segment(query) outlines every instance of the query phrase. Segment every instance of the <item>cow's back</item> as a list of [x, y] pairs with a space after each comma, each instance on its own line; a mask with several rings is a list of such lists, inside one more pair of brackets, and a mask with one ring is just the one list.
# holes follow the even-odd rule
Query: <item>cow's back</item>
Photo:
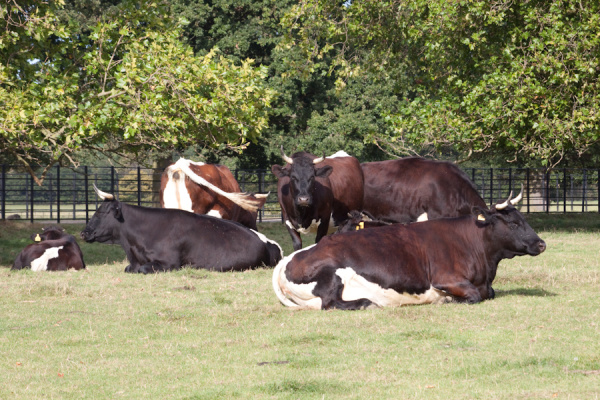
[[[184, 176], [185, 187], [191, 200], [191, 210], [197, 214], [206, 214], [241, 223], [243, 225], [252, 229], [257, 229], [256, 222], [257, 213], [245, 210], [230, 200], [196, 183], [181, 171], [174, 172], [174, 179], [180, 179]], [[208, 182], [226, 192], [231, 193], [237, 193], [241, 192], [240, 186], [231, 172], [226, 166], [215, 164], [191, 163], [188, 165], [194, 173], [203, 178]], [[161, 175], [161, 192], [160, 194], [161, 206], [165, 208], [165, 190], [169, 179], [167, 170]], [[169, 205], [169, 208], [176, 208], [185, 209], [185, 207]], [[184, 194], [177, 193], [173, 195], [183, 198]], [[169, 168], [173, 167], [173, 163]]]
[[336, 223], [346, 220], [349, 212], [353, 210], [360, 210], [363, 208], [364, 188], [364, 182], [363, 173], [360, 163], [355, 157], [349, 156], [336, 156], [334, 157], [328, 157], [321, 163], [317, 166], [330, 165], [333, 169], [331, 174], [328, 178], [333, 196], [333, 207], [332, 214]]
[[469, 214], [473, 206], [487, 207], [485, 203], [466, 174], [452, 163], [429, 160], [415, 157], [377, 162], [369, 162], [361, 164], [364, 175], [364, 200], [363, 209], [371, 214], [376, 218], [405, 223], [416, 221], [423, 213], [427, 213], [427, 219], [435, 219], [445, 217], [453, 217]]

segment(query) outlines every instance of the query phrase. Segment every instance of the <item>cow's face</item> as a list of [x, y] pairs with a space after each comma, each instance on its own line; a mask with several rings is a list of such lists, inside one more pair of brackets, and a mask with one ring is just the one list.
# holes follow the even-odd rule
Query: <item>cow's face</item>
[[94, 242], [96, 241], [102, 243], [115, 244], [119, 243], [119, 230], [121, 222], [123, 222], [123, 217], [121, 209], [121, 203], [113, 198], [105, 198], [105, 199], [88, 223], [80, 235], [87, 242]]
[[305, 155], [308, 153], [296, 153], [290, 158], [285, 158], [289, 165], [285, 167], [281, 167], [277, 165], [272, 167], [272, 171], [278, 178], [289, 177], [289, 181], [290, 194], [294, 201], [295, 207], [310, 207], [313, 203], [313, 195], [315, 191], [316, 178], [326, 178], [332, 173], [332, 166], [325, 166], [318, 168], [319, 162], [323, 161], [323, 158], [313, 159]]
[[490, 240], [494, 243], [498, 244], [506, 253], [504, 258], [511, 258], [518, 255], [538, 255], [546, 249], [546, 243], [536, 233], [526, 221], [521, 213], [513, 205], [509, 205], [501, 209], [494, 207], [490, 210], [486, 210], [476, 207], [474, 209], [479, 224], [487, 227], [490, 232]]

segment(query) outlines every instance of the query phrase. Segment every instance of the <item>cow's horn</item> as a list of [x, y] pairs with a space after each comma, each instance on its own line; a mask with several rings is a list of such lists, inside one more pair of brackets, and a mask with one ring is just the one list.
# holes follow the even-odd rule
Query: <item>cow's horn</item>
[[106, 200], [114, 200], [114, 195], [104, 192], [98, 189], [94, 183], [93, 186], [93, 187], [96, 193], [101, 199]]
[[281, 152], [282, 158], [285, 162], [289, 164], [293, 164], [293, 159], [289, 157], [285, 154], [283, 148], [283, 144], [280, 149], [281, 149]]
[[510, 201], [512, 196], [512, 190], [509, 194], [508, 198], [505, 202], [498, 204], [495, 206], [496, 210], [500, 210], [505, 209], [510, 203], [511, 205]]
[[323, 160], [324, 162], [325, 156], [324, 154], [322, 157], [315, 158], [313, 161], [313, 164], [317, 164], [322, 162]]
[[521, 184], [521, 190], [518, 196], [511, 200], [510, 199], [510, 204], [512, 205], [516, 205], [518, 203], [522, 200], [523, 192], [523, 184]]

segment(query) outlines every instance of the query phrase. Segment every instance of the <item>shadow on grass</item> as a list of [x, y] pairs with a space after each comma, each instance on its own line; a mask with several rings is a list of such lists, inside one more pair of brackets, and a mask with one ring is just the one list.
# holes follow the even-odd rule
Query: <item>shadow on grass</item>
[[509, 296], [517, 296], [538, 297], [550, 297], [557, 296], [557, 294], [538, 288], [533, 288], [529, 289], [525, 288], [517, 288], [519, 289], [501, 290], [495, 290], [495, 297], [497, 298]]

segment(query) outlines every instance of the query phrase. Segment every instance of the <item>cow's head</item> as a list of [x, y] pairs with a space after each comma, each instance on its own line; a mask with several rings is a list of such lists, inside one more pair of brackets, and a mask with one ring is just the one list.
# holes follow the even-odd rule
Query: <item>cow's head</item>
[[315, 190], [315, 182], [316, 178], [327, 178], [332, 172], [332, 167], [327, 165], [317, 169], [317, 165], [323, 161], [324, 157], [313, 158], [309, 153], [301, 152], [296, 153], [289, 157], [284, 154], [283, 147], [281, 149], [282, 158], [289, 164], [284, 167], [277, 165], [272, 166], [272, 173], [279, 178], [288, 177], [290, 181], [289, 185], [290, 189], [290, 193], [293, 198], [296, 207], [308, 207], [312, 205], [313, 201], [313, 194]]
[[94, 184], [94, 189], [97, 194], [103, 201], [80, 235], [87, 242], [96, 242], [114, 244], [118, 243], [119, 237], [119, 226], [123, 219], [121, 204], [113, 195], [100, 191]]
[[42, 233], [36, 233], [31, 235], [30, 237], [33, 241], [38, 242], [48, 240], [57, 240], [67, 235], [62, 227], [55, 226], [50, 226], [42, 228]]
[[478, 226], [485, 226], [489, 233], [491, 242], [497, 244], [502, 249], [504, 253], [502, 258], [511, 258], [518, 255], [538, 255], [546, 249], [546, 243], [540, 238], [526, 221], [521, 213], [514, 206], [522, 199], [522, 189], [520, 194], [515, 199], [511, 199], [512, 192], [506, 201], [496, 205], [489, 210], [478, 207], [473, 207], [473, 212], [477, 219]]

